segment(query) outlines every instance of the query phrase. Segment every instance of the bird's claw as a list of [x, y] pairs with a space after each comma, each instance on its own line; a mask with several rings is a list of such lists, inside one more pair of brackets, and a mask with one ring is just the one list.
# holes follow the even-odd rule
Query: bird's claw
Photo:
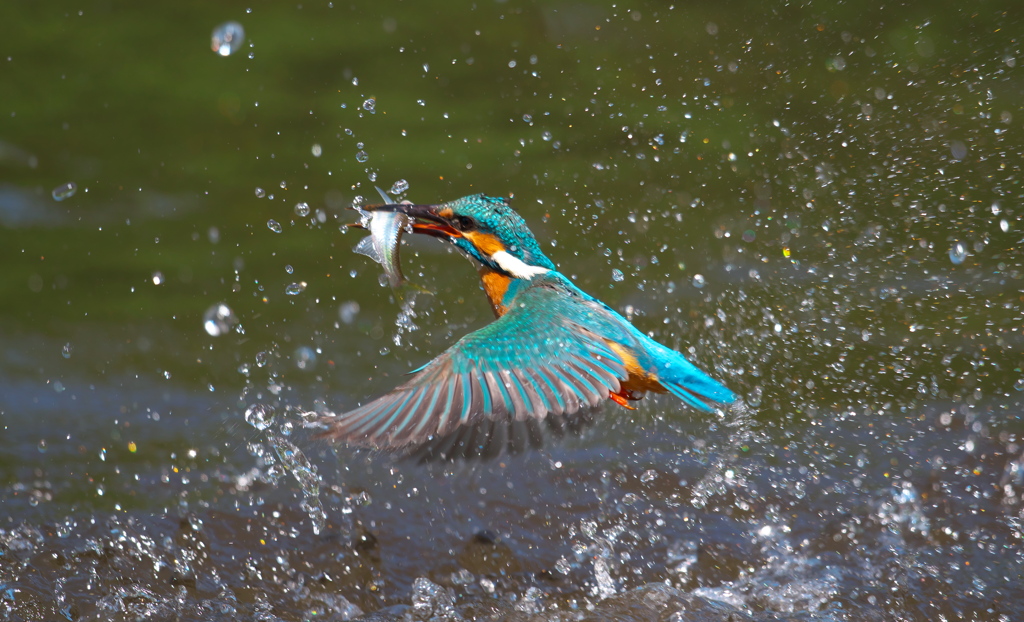
[[609, 398], [621, 406], [629, 410], [636, 410], [634, 406], [629, 405], [628, 401], [637, 401], [642, 399], [642, 395], [632, 390], [623, 388], [618, 392], [609, 392]]

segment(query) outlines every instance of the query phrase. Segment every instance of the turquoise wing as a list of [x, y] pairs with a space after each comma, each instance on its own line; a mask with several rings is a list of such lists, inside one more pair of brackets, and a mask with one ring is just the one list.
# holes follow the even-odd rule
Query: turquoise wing
[[320, 437], [378, 448], [412, 448], [438, 442], [465, 448], [504, 445], [514, 448], [535, 443], [544, 419], [547, 426], [568, 427], [575, 425], [570, 416], [598, 406], [629, 376], [620, 357], [608, 347], [606, 339], [622, 339], [622, 329], [600, 306], [547, 279], [535, 279], [533, 284], [517, 294], [509, 311], [495, 322], [462, 338], [445, 352], [419, 370], [405, 383], [387, 394], [348, 413], [326, 420], [329, 428]]

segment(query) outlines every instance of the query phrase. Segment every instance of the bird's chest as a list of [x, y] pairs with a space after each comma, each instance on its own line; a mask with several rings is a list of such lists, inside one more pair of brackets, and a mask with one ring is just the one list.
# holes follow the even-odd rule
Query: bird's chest
[[484, 291], [487, 295], [493, 311], [496, 317], [500, 317], [506, 313], [508, 309], [506, 299], [512, 279], [504, 274], [488, 269], [484, 268], [480, 270], [480, 276]]

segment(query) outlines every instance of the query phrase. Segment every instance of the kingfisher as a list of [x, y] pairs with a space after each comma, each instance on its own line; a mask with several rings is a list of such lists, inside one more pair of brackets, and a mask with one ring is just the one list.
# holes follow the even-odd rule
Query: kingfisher
[[410, 373], [410, 379], [390, 392], [347, 413], [326, 417], [320, 438], [373, 448], [418, 453], [423, 458], [487, 457], [508, 450], [515, 452], [542, 444], [545, 432], [571, 430], [608, 399], [629, 410], [646, 393], [670, 393], [695, 410], [713, 413], [715, 404], [729, 404], [737, 398], [734, 393], [689, 362], [682, 354], [648, 337], [612, 308], [581, 290], [546, 256], [523, 218], [511, 208], [507, 199], [478, 194], [435, 205], [401, 203], [364, 206], [364, 211], [403, 214], [411, 220], [411, 231], [449, 242], [475, 265], [496, 321], [464, 336], [436, 358]]

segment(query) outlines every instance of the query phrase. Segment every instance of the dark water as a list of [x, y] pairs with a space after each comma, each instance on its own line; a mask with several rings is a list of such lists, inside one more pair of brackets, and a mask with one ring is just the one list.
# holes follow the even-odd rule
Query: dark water
[[[0, 620], [402, 619], [607, 620], [1024, 620], [1024, 366], [1023, 15], [1013, 2], [864, 4], [732, 2], [709, 5], [483, 2], [457, 9], [446, 3], [235, 4], [9, 3], [0, 7], [1, 23], [14, 24], [0, 46]], [[403, 246], [404, 272], [433, 294], [417, 296], [410, 327], [374, 264], [351, 252], [358, 236], [341, 232], [352, 202], [400, 179], [410, 200], [430, 202], [482, 191], [513, 199], [562, 271], [745, 396], [743, 403], [714, 417], [694, 414], [670, 399], [647, 399], [636, 413], [609, 409], [587, 433], [535, 452], [485, 463], [426, 467], [313, 442], [305, 424], [319, 413], [340, 412], [389, 389], [457, 337], [491, 319], [471, 266], [428, 239]], [[210, 50], [210, 33], [229, 19], [246, 28], [243, 47], [225, 58]]]

